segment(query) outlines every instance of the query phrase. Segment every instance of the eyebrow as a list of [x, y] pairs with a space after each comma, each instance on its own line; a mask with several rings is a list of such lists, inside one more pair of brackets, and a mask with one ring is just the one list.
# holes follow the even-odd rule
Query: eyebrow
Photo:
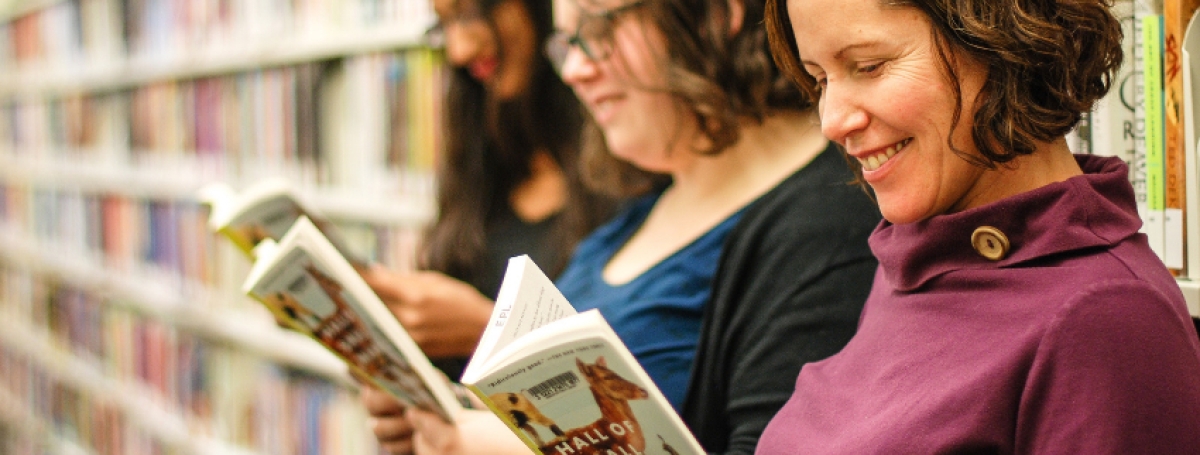
[[[843, 60], [847, 52], [858, 49], [876, 47], [885, 43], [881, 40], [870, 40], [851, 44], [843, 47], [834, 54], [834, 60]], [[805, 66], [820, 66], [813, 61], [805, 59], [801, 59], [801, 64]]]

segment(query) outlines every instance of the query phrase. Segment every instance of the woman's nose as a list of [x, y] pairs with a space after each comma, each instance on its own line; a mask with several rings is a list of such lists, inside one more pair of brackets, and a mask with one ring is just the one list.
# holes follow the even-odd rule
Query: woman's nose
[[834, 83], [827, 83], [822, 92], [818, 105], [823, 135], [833, 141], [845, 145], [846, 138], [866, 127], [869, 122], [869, 117], [859, 104], [858, 98], [854, 92], [843, 85]]
[[593, 77], [596, 73], [597, 68], [595, 62], [585, 54], [579, 46], [571, 45], [567, 50], [559, 69], [559, 73], [564, 82], [570, 85]]
[[453, 21], [444, 25], [445, 41], [444, 50], [447, 61], [454, 66], [466, 66], [478, 54], [482, 44], [470, 24], [459, 21]]

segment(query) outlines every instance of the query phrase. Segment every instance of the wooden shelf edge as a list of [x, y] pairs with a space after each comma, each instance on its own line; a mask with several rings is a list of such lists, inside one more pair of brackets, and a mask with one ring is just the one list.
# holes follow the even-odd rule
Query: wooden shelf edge
[[1200, 281], [1184, 279], [1176, 279], [1183, 293], [1190, 313], [1193, 318], [1200, 318]]
[[65, 0], [5, 0], [0, 2], [0, 22], [7, 22], [24, 15], [29, 14], [41, 9], [60, 3]]
[[256, 43], [237, 42], [231, 39], [230, 43], [206, 49], [183, 50], [165, 58], [155, 56], [141, 57], [135, 56], [114, 62], [107, 60], [98, 64], [48, 70], [20, 70], [0, 76], [0, 96], [27, 95], [50, 97], [85, 92], [113, 91], [160, 81], [192, 79], [238, 73], [371, 53], [426, 47], [422, 36], [433, 20], [432, 15], [429, 20], [417, 21], [399, 26], [392, 24], [374, 26], [364, 30], [346, 30], [321, 33], [307, 33], [282, 39], [278, 37], [262, 38]]
[[[103, 193], [131, 197], [199, 202], [198, 192], [203, 187], [220, 179], [181, 176], [176, 172], [149, 166], [135, 167], [80, 161], [54, 160], [38, 162], [14, 159], [0, 155], [0, 182], [85, 193]], [[299, 192], [314, 208], [332, 219], [381, 225], [407, 227], [421, 227], [433, 219], [435, 210], [432, 196], [378, 190], [332, 187], [300, 187]], [[258, 179], [243, 179], [243, 182], [225, 182], [235, 187], [245, 187]]]

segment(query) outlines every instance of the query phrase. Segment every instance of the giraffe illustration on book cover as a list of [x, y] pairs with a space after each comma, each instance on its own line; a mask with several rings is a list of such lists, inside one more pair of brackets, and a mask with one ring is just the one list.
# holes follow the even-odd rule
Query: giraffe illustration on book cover
[[355, 310], [355, 304], [342, 289], [342, 285], [311, 263], [305, 263], [297, 275], [286, 281], [286, 288], [277, 290], [265, 296], [264, 302], [284, 325], [308, 334], [374, 380], [383, 388], [412, 401], [418, 407], [437, 413], [439, 409], [435, 399], [406, 359], [384, 340], [378, 329], [361, 317], [361, 312]]
[[[647, 399], [648, 394], [645, 389], [611, 369], [603, 356], [598, 356], [591, 364], [575, 356], [575, 369], [564, 372], [520, 392], [506, 392], [493, 394], [489, 397], [502, 417], [529, 436], [544, 455], [643, 455], [649, 453], [677, 455], [677, 451], [659, 435], [658, 439], [661, 449], [648, 452], [646, 435], [630, 402]], [[546, 400], [580, 386], [580, 375], [586, 384], [599, 414], [594, 420], [565, 430], [561, 429], [559, 424], [541, 412], [530, 397]], [[549, 439], [543, 437], [547, 431], [553, 436]]]

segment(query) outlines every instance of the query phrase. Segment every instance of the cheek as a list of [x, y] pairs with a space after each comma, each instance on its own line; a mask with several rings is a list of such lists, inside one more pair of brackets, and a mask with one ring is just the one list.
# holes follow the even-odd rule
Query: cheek
[[495, 91], [498, 97], [504, 99], [511, 99], [527, 91], [529, 85], [532, 78], [535, 56], [522, 52], [505, 54], [498, 70]]

